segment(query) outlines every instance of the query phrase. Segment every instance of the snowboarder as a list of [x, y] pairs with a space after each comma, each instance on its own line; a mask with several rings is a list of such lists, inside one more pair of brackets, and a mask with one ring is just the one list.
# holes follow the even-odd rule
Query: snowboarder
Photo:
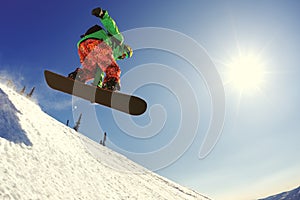
[[78, 68], [73, 72], [68, 75], [69, 78], [78, 80], [85, 83], [89, 81], [94, 79], [92, 84], [98, 87], [114, 91], [116, 90], [120, 90], [120, 77], [121, 71], [116, 61], [117, 60], [131, 57], [133, 52], [131, 48], [123, 43], [124, 41], [123, 35], [120, 33], [118, 28], [114, 20], [110, 16], [107, 11], [99, 7], [92, 10], [91, 14], [99, 18], [105, 29], [98, 25], [95, 25], [88, 29], [84, 35], [82, 35], [77, 45], [81, 64], [83, 68]]

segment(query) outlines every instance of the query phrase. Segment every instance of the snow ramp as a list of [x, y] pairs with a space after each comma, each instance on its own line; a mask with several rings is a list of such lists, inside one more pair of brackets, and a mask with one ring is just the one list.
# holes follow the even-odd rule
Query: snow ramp
[[[194, 191], [166, 179], [148, 170], [126, 158], [126, 157], [115, 152], [94, 142], [54, 119], [42, 111], [36, 103], [21, 95], [4, 85], [0, 84], [0, 152], [1, 158], [0, 163], [1, 167], [0, 174], [0, 199], [52, 199], [50, 200], [62, 199], [66, 200], [71, 199], [92, 200], [111, 199], [115, 200], [132, 199], [138, 199], [145, 200], [149, 199], [158, 200], [194, 199], [207, 200], [208, 198]], [[92, 146], [93, 153], [89, 152]]]

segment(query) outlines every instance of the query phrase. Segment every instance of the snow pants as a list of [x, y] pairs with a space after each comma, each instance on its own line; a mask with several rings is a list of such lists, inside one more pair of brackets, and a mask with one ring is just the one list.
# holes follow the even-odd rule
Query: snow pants
[[94, 79], [98, 69], [99, 68], [105, 73], [105, 77], [103, 82], [105, 83], [111, 79], [111, 78], [115, 78], [117, 82], [120, 82], [120, 77], [121, 71], [113, 56], [113, 53], [111, 47], [104, 42], [100, 40], [96, 39], [88, 39], [82, 42], [81, 42], [78, 48], [78, 52], [82, 66], [82, 69], [84, 73], [84, 79], [86, 82], [90, 80]]

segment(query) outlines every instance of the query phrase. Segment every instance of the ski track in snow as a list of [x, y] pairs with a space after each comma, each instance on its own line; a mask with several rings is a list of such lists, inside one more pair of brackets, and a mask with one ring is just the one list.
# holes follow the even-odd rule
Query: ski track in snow
[[5, 109], [0, 109], [0, 117], [11, 122], [7, 127], [4, 120], [0, 121], [0, 153], [1, 157], [0, 184], [0, 199], [65, 199], [85, 199], [89, 200], [110, 199], [151, 199], [155, 200], [162, 199], [170, 200], [177, 199], [196, 199], [205, 200], [209, 199], [198, 193], [166, 179], [146, 169], [127, 159], [126, 157], [98, 144], [73, 130], [44, 113], [36, 103], [21, 95], [4, 85], [0, 83], [0, 107], [4, 106], [8, 107], [8, 114]]

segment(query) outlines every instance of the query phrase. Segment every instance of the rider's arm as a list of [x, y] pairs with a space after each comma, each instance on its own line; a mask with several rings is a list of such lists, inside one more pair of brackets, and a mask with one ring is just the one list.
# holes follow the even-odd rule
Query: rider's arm
[[105, 28], [108, 32], [110, 34], [120, 42], [120, 44], [122, 44], [124, 40], [124, 38], [122, 34], [120, 32], [117, 26], [115, 21], [111, 18], [107, 11], [103, 11], [105, 12], [103, 16], [103, 17], [100, 18], [101, 22]]

